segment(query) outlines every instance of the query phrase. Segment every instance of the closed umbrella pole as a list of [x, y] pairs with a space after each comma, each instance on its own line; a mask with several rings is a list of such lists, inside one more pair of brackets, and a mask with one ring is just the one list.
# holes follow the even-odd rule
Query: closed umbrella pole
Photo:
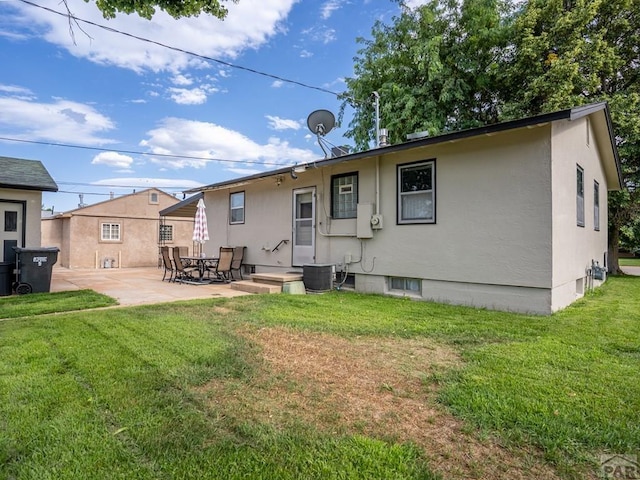
[[197, 205], [196, 212], [194, 220], [194, 224], [193, 241], [200, 245], [200, 254], [202, 254], [202, 246], [209, 238], [206, 214], [206, 208], [203, 199], [199, 199]]

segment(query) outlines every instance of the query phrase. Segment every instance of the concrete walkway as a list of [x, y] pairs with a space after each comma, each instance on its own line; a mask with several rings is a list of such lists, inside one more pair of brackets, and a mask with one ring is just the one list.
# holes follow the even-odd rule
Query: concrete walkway
[[54, 267], [52, 272], [51, 291], [54, 292], [85, 289], [90, 289], [117, 299], [120, 305], [135, 305], [168, 302], [180, 300], [231, 297], [243, 295], [247, 293], [230, 289], [229, 284], [192, 285], [162, 281], [163, 270], [155, 267], [112, 269], [68, 269], [60, 267]]

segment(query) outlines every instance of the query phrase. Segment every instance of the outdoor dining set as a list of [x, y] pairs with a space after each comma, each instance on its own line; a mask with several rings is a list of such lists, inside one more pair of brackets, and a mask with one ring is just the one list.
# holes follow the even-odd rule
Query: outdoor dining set
[[218, 257], [207, 256], [203, 254], [199, 256], [189, 256], [187, 247], [177, 247], [161, 246], [160, 251], [164, 269], [162, 281], [195, 284], [204, 284], [218, 282], [228, 283], [238, 278], [243, 279], [241, 270], [246, 247], [242, 246], [236, 247], [230, 247], [226, 246], [220, 247]]

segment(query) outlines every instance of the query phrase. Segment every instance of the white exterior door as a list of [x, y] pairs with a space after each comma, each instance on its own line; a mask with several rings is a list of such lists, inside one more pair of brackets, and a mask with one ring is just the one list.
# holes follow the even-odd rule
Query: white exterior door
[[10, 247], [14, 246], [23, 247], [24, 224], [23, 213], [23, 202], [4, 202], [0, 201], [0, 262], [5, 261], [13, 262], [15, 259], [15, 251]]
[[293, 190], [293, 231], [292, 266], [300, 266], [307, 264], [315, 263], [315, 187]]

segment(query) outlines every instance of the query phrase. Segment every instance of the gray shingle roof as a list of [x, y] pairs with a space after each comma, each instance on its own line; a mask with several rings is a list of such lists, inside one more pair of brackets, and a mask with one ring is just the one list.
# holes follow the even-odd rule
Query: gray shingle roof
[[20, 159], [7, 157], [0, 157], [0, 188], [4, 188], [56, 192], [58, 191], [58, 186], [40, 161]]

